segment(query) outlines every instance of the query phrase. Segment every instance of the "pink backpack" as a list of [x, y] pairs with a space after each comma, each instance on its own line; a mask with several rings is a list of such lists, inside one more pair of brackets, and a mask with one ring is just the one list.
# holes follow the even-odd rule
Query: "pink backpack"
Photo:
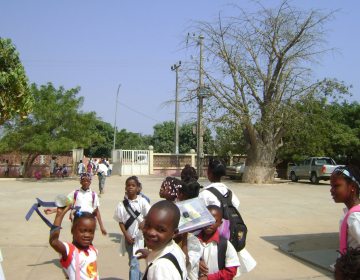
[[353, 207], [348, 211], [343, 220], [340, 231], [340, 252], [344, 254], [344, 250], [347, 246], [347, 228], [348, 230], [347, 220], [349, 215], [354, 212], [360, 212], [360, 205], [357, 205]]

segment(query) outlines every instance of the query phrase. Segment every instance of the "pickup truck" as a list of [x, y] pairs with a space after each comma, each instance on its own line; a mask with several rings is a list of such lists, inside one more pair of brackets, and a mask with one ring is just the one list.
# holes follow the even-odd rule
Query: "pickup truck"
[[311, 182], [315, 184], [319, 183], [319, 180], [329, 180], [332, 172], [338, 166], [332, 158], [328, 157], [310, 157], [299, 162], [291, 169], [290, 173], [290, 177], [293, 182], [297, 182], [300, 179], [310, 179]]

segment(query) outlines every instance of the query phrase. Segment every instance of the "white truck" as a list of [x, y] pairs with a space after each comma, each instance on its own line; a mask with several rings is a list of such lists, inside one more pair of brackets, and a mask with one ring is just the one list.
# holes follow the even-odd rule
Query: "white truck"
[[332, 158], [328, 157], [310, 157], [299, 162], [291, 169], [290, 173], [290, 177], [293, 182], [297, 182], [300, 179], [308, 179], [315, 184], [319, 183], [319, 180], [329, 180], [332, 172], [339, 166], [336, 163]]

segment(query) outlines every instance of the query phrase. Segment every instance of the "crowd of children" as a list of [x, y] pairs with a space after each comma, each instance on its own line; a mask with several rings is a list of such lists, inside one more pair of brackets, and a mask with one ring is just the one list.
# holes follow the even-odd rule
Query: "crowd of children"
[[[142, 185], [136, 176], [129, 177], [125, 183], [125, 195], [123, 200], [118, 204], [113, 217], [119, 225], [122, 236], [120, 247], [120, 257], [128, 253], [129, 261], [129, 280], [152, 279], [202, 279], [231, 279], [252, 270], [257, 264], [245, 248], [239, 251], [233, 245], [223, 234], [224, 220], [223, 206], [216, 192], [224, 196], [230, 195], [232, 205], [237, 208], [240, 204], [239, 200], [225, 184], [221, 183], [221, 177], [225, 175], [226, 169], [225, 163], [218, 159], [210, 159], [207, 176], [210, 182], [203, 187], [198, 184], [196, 170], [188, 165], [183, 169], [180, 180], [174, 177], [166, 177], [161, 184], [159, 196], [164, 199], [150, 206], [150, 201], [142, 192]], [[54, 227], [60, 226], [65, 213], [71, 210], [71, 215], [74, 217], [71, 232], [73, 236], [73, 243], [59, 242], [60, 228], [50, 235], [50, 244], [61, 256], [61, 264], [65, 268], [70, 279], [99, 279], [96, 259], [97, 251], [92, 245], [97, 221], [103, 234], [107, 234], [102, 224], [99, 206], [98, 196], [90, 190], [91, 174], [83, 172], [80, 176], [81, 190], [76, 190], [68, 195], [74, 199], [74, 206], [81, 206], [80, 210], [72, 210], [70, 205], [65, 208], [46, 209], [45, 214], [56, 213]], [[360, 173], [358, 168], [354, 166], [336, 168], [331, 177], [331, 194], [335, 202], [346, 204], [345, 215], [340, 222], [340, 255], [335, 265], [335, 279], [357, 279], [360, 265], [360, 206], [359, 191]], [[178, 227], [181, 215], [176, 203], [197, 197], [201, 199], [215, 220], [213, 224], [207, 226], [196, 232], [187, 232], [180, 234]], [[143, 274], [140, 270], [139, 259], [146, 258], [147, 267]], [[79, 260], [82, 264], [79, 269]]]

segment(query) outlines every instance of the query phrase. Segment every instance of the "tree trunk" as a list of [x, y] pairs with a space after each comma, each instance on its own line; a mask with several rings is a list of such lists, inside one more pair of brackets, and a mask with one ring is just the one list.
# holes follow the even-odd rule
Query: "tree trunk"
[[272, 183], [274, 179], [274, 171], [275, 173], [274, 161], [276, 154], [276, 146], [271, 144], [265, 145], [261, 139], [257, 138], [257, 139], [252, 141], [252, 143], [249, 147], [247, 152], [246, 167], [244, 172], [242, 181], [248, 183], [260, 184], [265, 183]]
[[28, 175], [29, 170], [36, 158], [36, 157], [40, 155], [41, 154], [35, 153], [37, 154], [28, 154], [28, 155], [24, 163], [24, 173], [23, 171], [24, 175], [24, 178], [29, 178], [29, 173]]

